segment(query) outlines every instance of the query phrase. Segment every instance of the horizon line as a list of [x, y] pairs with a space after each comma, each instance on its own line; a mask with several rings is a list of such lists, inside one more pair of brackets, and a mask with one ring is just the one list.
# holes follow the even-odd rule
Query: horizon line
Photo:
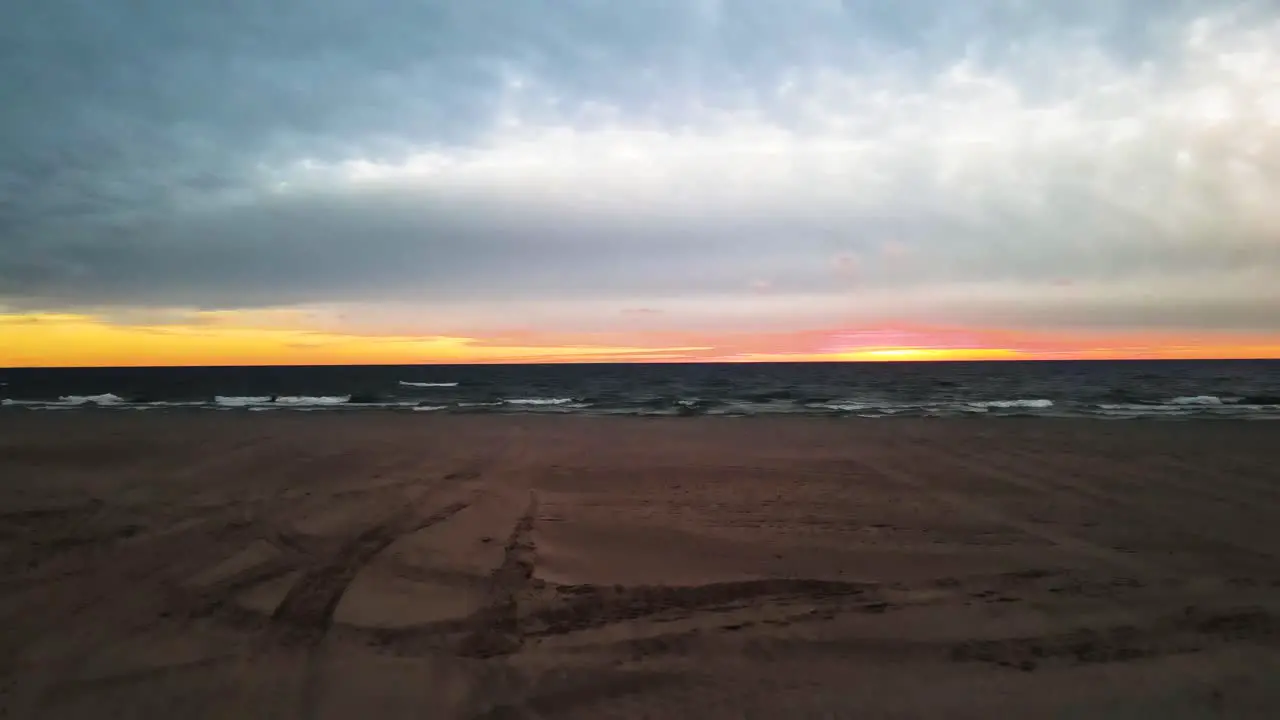
[[1280, 362], [1280, 357], [1272, 356], [1253, 357], [1225, 357], [1203, 358], [1169, 357], [1128, 357], [1050, 358], [1024, 357], [905, 359], [846, 359], [748, 360], [704, 359], [652, 361], [638, 360], [607, 361], [573, 360], [538, 362], [477, 361], [457, 363], [425, 362], [419, 363], [319, 363], [205, 364], [125, 365], [78, 365], [0, 366], [0, 372], [31, 370], [136, 370], [232, 368], [236, 369], [267, 368], [381, 367], [492, 367], [642, 365], [652, 366], [673, 365], [833, 365], [837, 364], [888, 365], [972, 364], [987, 363], [1114, 363], [1165, 362]]

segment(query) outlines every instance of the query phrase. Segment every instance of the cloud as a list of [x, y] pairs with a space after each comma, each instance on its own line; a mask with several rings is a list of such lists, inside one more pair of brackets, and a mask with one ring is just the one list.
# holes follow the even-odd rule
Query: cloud
[[227, 309], [325, 305], [348, 308], [358, 324], [388, 322], [434, 331], [507, 326], [590, 329], [616, 320], [618, 307], [664, 307], [663, 323], [692, 329], [718, 323], [745, 330], [784, 324], [1001, 321], [1012, 326], [1280, 329], [1280, 119], [1280, 16], [1268, 2], [894, 3], [812, 1], [737, 3], [653, 1], [615, 5], [568, 1], [545, 8], [498, 2], [365, 4], [323, 0], [279, 23], [268, 4], [154, 4], [108, 15], [91, 3], [56, 3], [2, 32], [4, 96], [24, 98], [0, 125], [0, 301], [17, 308]]

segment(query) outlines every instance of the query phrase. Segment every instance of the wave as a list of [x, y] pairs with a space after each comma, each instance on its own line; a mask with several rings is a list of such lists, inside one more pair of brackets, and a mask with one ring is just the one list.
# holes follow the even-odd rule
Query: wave
[[350, 402], [352, 396], [348, 395], [341, 396], [216, 396], [214, 400], [215, 404], [224, 407], [239, 407], [286, 406], [300, 407], [341, 405]]
[[834, 400], [827, 402], [808, 403], [803, 407], [819, 410], [827, 410], [848, 413], [865, 413], [875, 417], [925, 409], [929, 405], [917, 403], [905, 403], [885, 401]]
[[305, 406], [328, 405], [338, 405], [348, 403], [351, 399], [351, 395], [345, 395], [341, 396], [277, 396], [273, 402], [278, 405]]
[[[905, 418], [951, 418], [1068, 417], [1105, 419], [1232, 420], [1280, 418], [1280, 396], [1262, 394], [1273, 390], [1269, 385], [1254, 384], [1223, 392], [1231, 386], [1220, 384], [1198, 388], [1186, 385], [1162, 392], [1119, 393], [1114, 386], [1096, 385], [1080, 389], [1076, 398], [1055, 391], [1053, 399], [1036, 396], [1047, 389], [939, 393], [910, 384], [901, 388], [803, 387], [784, 393], [776, 385], [757, 392], [733, 385], [712, 390], [713, 382], [648, 386], [565, 386], [536, 384], [506, 391], [468, 386], [463, 393], [424, 400], [425, 393], [282, 395], [221, 395], [199, 398], [137, 392], [136, 384], [129, 392], [51, 396], [35, 400], [11, 390], [18, 397], [0, 399], [4, 412], [81, 409], [88, 411], [120, 411], [138, 409], [261, 411], [374, 411], [514, 414], [519, 413], [658, 416], [804, 414], [831, 417]], [[432, 383], [404, 380], [396, 382], [409, 387], [455, 387], [459, 383]]]
[[912, 413], [934, 415], [951, 413], [970, 414], [981, 414], [996, 410], [1042, 410], [1055, 407], [1055, 402], [1048, 399], [1014, 399], [1016, 400], [964, 401], [930, 401], [910, 403], [883, 401], [851, 400], [840, 400], [818, 403], [810, 403], [804, 407], [819, 410], [828, 410], [847, 413], [859, 413], [874, 417]]
[[66, 405], [115, 405], [125, 402], [124, 398], [112, 393], [105, 393], [105, 394], [82, 396], [70, 395], [60, 397], [59, 401]]
[[519, 398], [503, 399], [503, 403], [510, 405], [527, 406], [559, 406], [568, 405], [575, 402], [575, 398], [543, 398], [535, 397], [533, 398]]
[[1053, 400], [1045, 399], [1017, 399], [1013, 400], [1002, 400], [970, 402], [965, 404], [973, 408], [994, 409], [1009, 409], [1018, 408], [1041, 409], [1053, 407], [1055, 404]]
[[259, 405], [272, 402], [273, 396], [215, 396], [214, 401], [216, 405], [227, 407], [245, 407], [253, 405]]
[[878, 405], [859, 402], [850, 402], [835, 401], [827, 402], [811, 403], [805, 406], [812, 409], [825, 410], [831, 410], [841, 412], [855, 412], [876, 409], [878, 409]]
[[1151, 413], [1156, 414], [1174, 412], [1192, 412], [1196, 409], [1187, 405], [1132, 403], [1120, 403], [1116, 404], [1096, 404], [1095, 409], [1108, 413], [1115, 412], [1138, 413]]
[[1220, 397], [1208, 395], [1201, 395], [1197, 396], [1186, 396], [1178, 397], [1168, 400], [1166, 404], [1175, 405], [1224, 405], [1224, 399]]

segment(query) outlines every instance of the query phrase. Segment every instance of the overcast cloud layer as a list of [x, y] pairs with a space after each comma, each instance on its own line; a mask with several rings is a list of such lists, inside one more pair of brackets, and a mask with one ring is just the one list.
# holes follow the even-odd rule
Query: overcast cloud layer
[[0, 39], [0, 303], [21, 310], [272, 307], [287, 305], [353, 307], [432, 331], [520, 325], [589, 330], [618, 322], [726, 329], [896, 320], [1036, 327], [1227, 328], [1280, 331], [1280, 2], [1149, 0], [977, 1], [771, 0], [439, 0], [272, 0], [110, 3], [48, 0], [10, 9]]

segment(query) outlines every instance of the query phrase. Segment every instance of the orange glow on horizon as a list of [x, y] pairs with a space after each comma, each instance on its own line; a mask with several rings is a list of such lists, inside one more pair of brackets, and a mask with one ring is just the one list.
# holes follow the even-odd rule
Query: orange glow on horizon
[[1219, 359], [1280, 358], [1280, 337], [1255, 333], [1083, 332], [1036, 333], [999, 329], [912, 327], [801, 330], [751, 334], [743, 333], [643, 332], [586, 334], [512, 331], [486, 338], [433, 335], [363, 335], [238, 324], [236, 313], [220, 313], [217, 322], [164, 325], [118, 325], [92, 316], [65, 314], [0, 315], [0, 367], [34, 367], [506, 363], [657, 362], [841, 362], [1086, 359]]

